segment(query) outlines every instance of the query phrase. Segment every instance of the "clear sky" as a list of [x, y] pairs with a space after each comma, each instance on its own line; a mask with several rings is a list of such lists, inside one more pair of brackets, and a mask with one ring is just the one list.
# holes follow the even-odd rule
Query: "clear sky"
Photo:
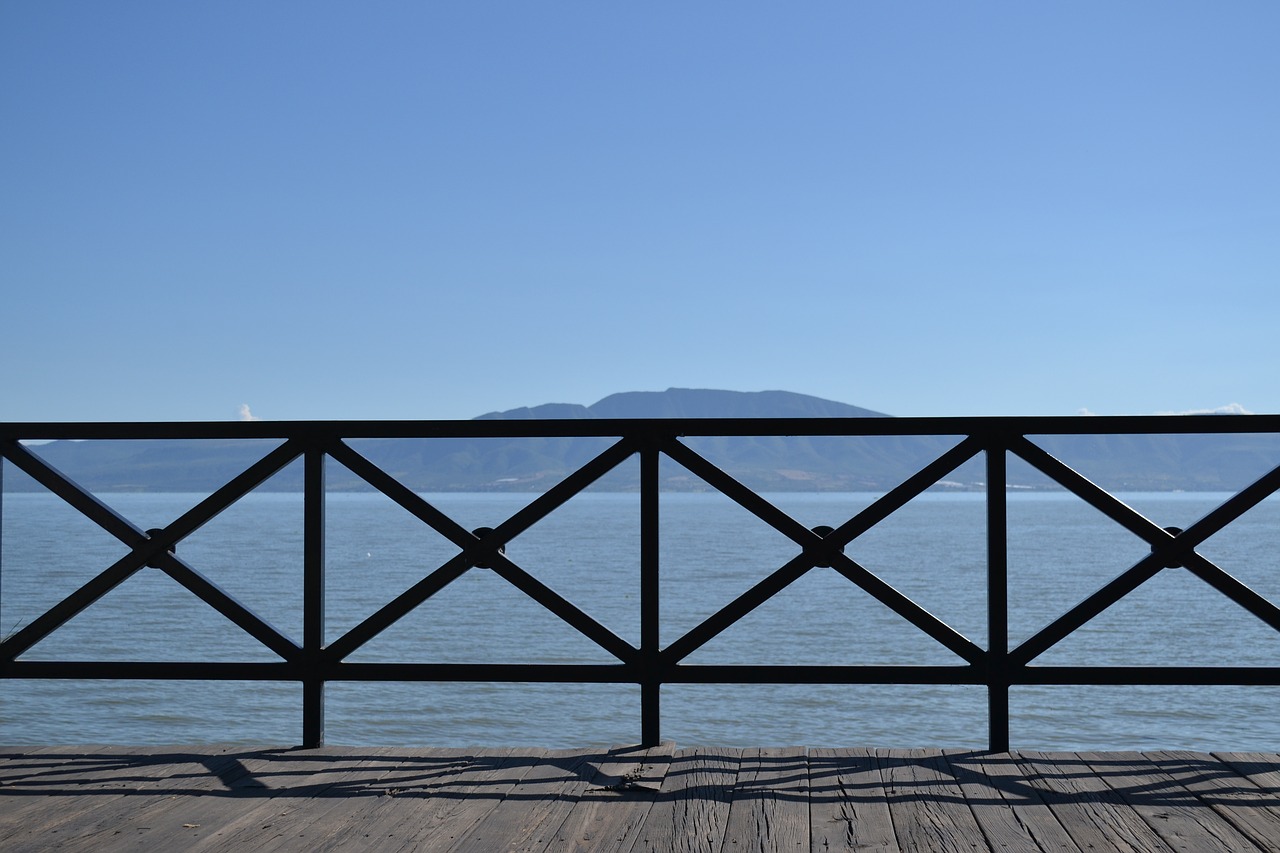
[[1237, 405], [1254, 412], [1280, 412], [1280, 2], [1253, 2], [871, 2], [289, 2], [41, 2], [0, 3], [0, 420], [236, 420], [243, 408], [265, 419], [461, 418], [541, 402], [589, 403], [616, 391], [686, 387], [798, 391], [902, 416], [1169, 412]]

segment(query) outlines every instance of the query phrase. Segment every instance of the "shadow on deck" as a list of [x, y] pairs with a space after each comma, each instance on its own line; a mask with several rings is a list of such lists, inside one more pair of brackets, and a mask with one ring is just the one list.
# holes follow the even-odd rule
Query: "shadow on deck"
[[1280, 754], [971, 752], [939, 750], [675, 748], [668, 744], [652, 749], [433, 749], [334, 747], [317, 749], [169, 748], [11, 748], [0, 752], [0, 847], [7, 851], [59, 849], [196, 849], [317, 850], [353, 847], [378, 850], [814, 850], [1280, 850]]

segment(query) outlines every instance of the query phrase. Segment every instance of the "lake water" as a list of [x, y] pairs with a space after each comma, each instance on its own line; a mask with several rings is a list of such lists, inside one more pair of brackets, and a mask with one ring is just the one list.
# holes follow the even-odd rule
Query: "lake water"
[[[662, 735], [683, 745], [986, 746], [986, 691], [970, 686], [665, 686]], [[326, 738], [336, 744], [580, 746], [634, 742], [639, 738], [639, 689], [631, 685], [427, 684], [331, 683], [326, 692]], [[9, 680], [0, 685], [0, 743], [298, 743], [302, 688], [292, 683]], [[1026, 749], [1276, 749], [1280, 743], [1277, 687], [1014, 687], [1011, 706], [1011, 743]], [[689, 663], [782, 664], [956, 664], [959, 660], [834, 572], [819, 567], [688, 658]], [[1280, 635], [1183, 570], [1167, 570], [1036, 661], [1040, 663], [1280, 665]], [[490, 572], [474, 569], [349, 658], [356, 661], [519, 662], [615, 662], [611, 657]], [[1009, 494], [1010, 642], [1014, 646], [1141, 558], [1149, 547], [1078, 499], [1065, 493], [1033, 492]], [[985, 647], [985, 496], [977, 493], [927, 493], [851, 544], [846, 553], [979, 645]], [[796, 554], [790, 542], [720, 494], [672, 493], [661, 495], [662, 645], [668, 644]], [[632, 644], [639, 643], [639, 496], [588, 492], [577, 497], [507, 545], [507, 556]], [[28, 659], [183, 660], [278, 660], [272, 654], [158, 571], [143, 570], [24, 655]], [[456, 553], [453, 546], [380, 494], [334, 494], [327, 504], [327, 636], [331, 641]], [[302, 504], [300, 495], [254, 493], [239, 502], [178, 546], [182, 558], [294, 639], [302, 634]], [[125, 553], [116, 541], [50, 494], [5, 494], [0, 549], [0, 631], [10, 634]], [[1274, 602], [1280, 600], [1280, 501], [1267, 500], [1197, 550]], [[1123, 500], [1161, 526], [1186, 527], [1228, 497], [1217, 493], [1123, 494]], [[838, 525], [875, 499], [873, 494], [766, 495], [804, 525]], [[426, 497], [466, 527], [497, 526], [533, 496], [443, 494]], [[164, 526], [200, 499], [200, 495], [105, 495], [106, 502], [143, 529]]]

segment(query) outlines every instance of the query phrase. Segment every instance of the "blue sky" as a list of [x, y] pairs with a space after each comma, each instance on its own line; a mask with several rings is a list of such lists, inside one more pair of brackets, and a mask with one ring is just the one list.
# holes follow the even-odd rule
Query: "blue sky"
[[1272, 2], [718, 2], [625, 4], [581, 2], [52, 2], [0, 4], [0, 359], [0, 420], [232, 420], [245, 406], [260, 418], [459, 418], [541, 402], [591, 403], [614, 391], [692, 387], [798, 391], [903, 416], [1181, 412], [1236, 404], [1252, 412], [1280, 412], [1276, 324], [1280, 311], [1280, 5]]

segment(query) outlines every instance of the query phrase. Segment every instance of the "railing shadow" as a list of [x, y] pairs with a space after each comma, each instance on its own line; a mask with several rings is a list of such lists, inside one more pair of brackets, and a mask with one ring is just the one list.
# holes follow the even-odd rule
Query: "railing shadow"
[[1280, 807], [1280, 755], [1269, 754], [1225, 759], [1206, 754], [1016, 753], [913, 751], [907, 756], [884, 750], [851, 750], [835, 756], [793, 751], [777, 756], [744, 755], [743, 750], [707, 748], [659, 755], [646, 750], [432, 750], [425, 756], [406, 750], [308, 750], [286, 748], [261, 750], [128, 752], [124, 751], [0, 752], [0, 803], [64, 796], [86, 797], [375, 798], [383, 797], [536, 801], [551, 795], [606, 802], [698, 800], [721, 804], [756, 799], [797, 802], [854, 804], [928, 802], [1000, 807], [1089, 803], [1134, 808]]

